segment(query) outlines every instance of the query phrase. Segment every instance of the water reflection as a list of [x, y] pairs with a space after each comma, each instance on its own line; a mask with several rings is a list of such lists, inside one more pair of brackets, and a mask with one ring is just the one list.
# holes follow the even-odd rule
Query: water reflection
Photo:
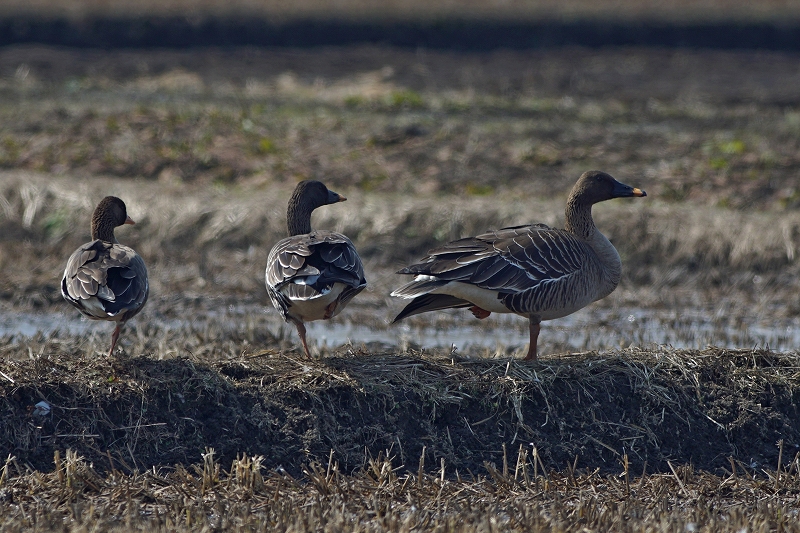
[[[540, 352], [599, 350], [655, 344], [670, 345], [676, 348], [703, 348], [710, 345], [728, 348], [768, 347], [778, 351], [793, 351], [800, 343], [800, 318], [731, 317], [708, 310], [688, 309], [677, 311], [614, 306], [610, 308], [595, 307], [582, 310], [565, 318], [544, 323], [540, 339]], [[528, 320], [510, 315], [494, 316], [479, 322], [466, 313], [455, 311], [450, 313], [431, 313], [390, 327], [384, 320], [373, 318], [370, 325], [352, 319], [352, 313], [328, 322], [307, 323], [309, 339], [320, 346], [336, 347], [349, 343], [355, 344], [378, 343], [401, 348], [457, 348], [461, 351], [510, 352], [523, 349], [528, 341]], [[191, 319], [166, 319], [143, 314], [131, 323], [134, 328], [138, 321], [164, 330], [201, 329], [211, 323], [233, 332], [247, 327], [266, 328], [285, 337], [294, 337], [294, 327], [285, 324], [266, 307], [258, 306], [251, 308], [227, 308], [219, 312], [193, 315]], [[31, 337], [40, 333], [47, 335], [57, 332], [70, 335], [106, 334], [111, 330], [108, 323], [91, 321], [71, 313], [18, 313], [0, 312], [0, 336]]]

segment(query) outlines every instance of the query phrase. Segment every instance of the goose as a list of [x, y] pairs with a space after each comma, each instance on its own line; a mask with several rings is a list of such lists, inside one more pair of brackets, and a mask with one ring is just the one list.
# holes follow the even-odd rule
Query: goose
[[432, 250], [419, 262], [402, 269], [397, 273], [415, 275], [414, 280], [393, 291], [390, 296], [413, 300], [395, 317], [393, 323], [419, 313], [450, 308], [468, 308], [476, 318], [483, 319], [493, 313], [514, 313], [529, 319], [530, 343], [525, 360], [537, 360], [537, 344], [541, 321], [564, 317], [610, 294], [618, 285], [621, 275], [621, 262], [619, 254], [610, 242], [595, 226], [591, 212], [593, 204], [615, 198], [647, 196], [645, 191], [621, 183], [608, 174], [600, 171], [587, 171], [580, 176], [567, 199], [565, 229], [556, 229], [540, 224], [509, 227], [454, 241]]
[[306, 339], [306, 329], [303, 322], [333, 318], [367, 285], [361, 260], [352, 242], [344, 235], [331, 231], [311, 230], [311, 215], [313, 210], [321, 206], [346, 201], [345, 197], [328, 189], [320, 181], [306, 180], [297, 185], [288, 203], [287, 222], [289, 236], [276, 243], [268, 255], [265, 277], [266, 288], [272, 304], [285, 320], [295, 325], [307, 358], [311, 358]]
[[147, 271], [143, 260], [133, 249], [118, 242], [114, 234], [114, 227], [135, 223], [127, 214], [126, 206], [122, 200], [109, 195], [98, 204], [91, 219], [91, 241], [81, 246], [69, 257], [61, 283], [61, 290], [63, 297], [89, 319], [117, 322], [113, 332], [108, 357], [112, 356], [123, 325], [143, 308], [148, 298], [149, 288]]

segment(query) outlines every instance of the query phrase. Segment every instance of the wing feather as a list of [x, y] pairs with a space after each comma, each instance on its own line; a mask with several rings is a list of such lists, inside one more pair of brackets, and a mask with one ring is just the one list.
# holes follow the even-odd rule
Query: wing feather
[[[552, 292], [560, 280], [573, 276], [584, 268], [584, 255], [594, 253], [588, 245], [563, 230], [554, 229], [542, 224], [505, 228], [485, 233], [471, 238], [461, 239], [429, 251], [427, 256], [419, 262], [403, 269], [398, 273], [428, 276], [441, 281], [456, 281], [475, 285], [481, 288], [497, 291], [506, 306], [514, 312], [530, 312], [530, 306], [537, 306], [537, 298], [530, 295], [537, 291]], [[419, 285], [409, 289], [416, 282], [412, 282], [394, 292], [422, 292]], [[431, 287], [435, 287], [436, 283], [427, 283]]]
[[62, 293], [65, 299], [90, 318], [127, 320], [139, 312], [144, 305], [149, 295], [149, 287], [146, 268], [142, 259], [133, 249], [123, 245], [96, 240], [82, 246], [72, 254], [68, 260], [62, 280]]
[[323, 295], [329, 292], [335, 283], [343, 283], [346, 287], [339, 298], [339, 307], [344, 305], [366, 286], [363, 265], [352, 242], [345, 236], [336, 232], [316, 231], [311, 233], [289, 237], [278, 242], [272, 249], [268, 257], [265, 278], [267, 289], [273, 304], [286, 318], [291, 306], [291, 300], [309, 300]]

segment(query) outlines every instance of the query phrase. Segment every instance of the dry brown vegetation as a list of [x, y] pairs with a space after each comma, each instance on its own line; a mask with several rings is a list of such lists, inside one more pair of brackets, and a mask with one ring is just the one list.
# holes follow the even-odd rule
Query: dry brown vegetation
[[[36, 298], [38, 306], [61, 302], [57, 284], [64, 257], [88, 237], [88, 221], [96, 200], [112, 192], [124, 198], [138, 225], [119, 230], [120, 238], [147, 257], [152, 281], [160, 294], [176, 296], [202, 288], [211, 296], [235, 296], [243, 303], [263, 301], [261, 272], [269, 246], [285, 234], [284, 204], [293, 184], [267, 184], [245, 187], [196, 189], [176, 202], [179, 187], [155, 182], [143, 188], [139, 182], [118, 182], [105, 179], [50, 178], [39, 173], [3, 173], [0, 191], [4, 209], [0, 214], [0, 226], [4, 231], [0, 261], [6, 279], [2, 288], [5, 298], [20, 303]], [[794, 211], [756, 212], [725, 209], [702, 209], [686, 204], [666, 204], [657, 200], [647, 202], [617, 202], [596, 208], [595, 218], [602, 229], [615, 243], [624, 260], [628, 281], [663, 291], [690, 286], [699, 290], [751, 290], [753, 272], [763, 276], [762, 291], [776, 291], [775, 298], [788, 298], [778, 293], [795, 284], [797, 250], [800, 245], [800, 215]], [[354, 240], [362, 256], [372, 263], [374, 297], [383, 297], [398, 280], [387, 271], [445, 241], [496, 227], [525, 223], [536, 212], [536, 220], [556, 226], [563, 224], [563, 206], [560, 200], [504, 197], [499, 203], [497, 196], [459, 198], [453, 195], [430, 198], [345, 190], [349, 200], [343, 207], [322, 209], [314, 215], [315, 224], [344, 232]], [[31, 262], [19, 262], [20, 254], [36, 259]], [[420, 228], [436, 228], [429, 233]]]
[[[267, 465], [298, 474], [307, 463], [334, 451], [344, 471], [351, 472], [363, 463], [365, 449], [373, 456], [391, 448], [405, 465], [426, 447], [435, 465], [444, 458], [451, 469], [480, 473], [485, 460], [498, 460], [503, 446], [537, 446], [547, 468], [561, 468], [576, 461], [583, 467], [614, 471], [624, 454], [634, 469], [667, 470], [669, 460], [690, 463], [703, 470], [720, 471], [733, 458], [756, 470], [775, 465], [779, 453], [776, 442], [786, 440], [788, 462], [797, 451], [797, 356], [762, 351], [638, 349], [551, 356], [537, 364], [411, 350], [401, 354], [356, 346], [325, 352], [323, 360], [309, 361], [281, 350], [261, 348], [280, 344], [260, 330], [226, 335], [213, 326], [203, 331], [162, 332], [152, 327], [136, 333], [131, 350], [142, 355], [110, 362], [98, 357], [93, 345], [78, 337], [52, 336], [34, 341], [8, 342], [4, 345], [0, 403], [5, 418], [0, 434], [18, 460], [39, 469], [49, 469], [54, 449], [74, 448], [104, 471], [120, 461], [128, 470], [191, 462], [205, 446], [213, 446], [226, 462], [241, 452], [264, 455]], [[41, 414], [34, 407], [40, 400], [52, 405], [52, 412]]]
[[[0, 340], [0, 527], [4, 530], [248, 529], [399, 531], [587, 530], [714, 531], [797, 530], [800, 361], [796, 353], [714, 348], [685, 350], [637, 345], [625, 349], [549, 356], [532, 365], [506, 358], [509, 352], [425, 351], [403, 345], [385, 322], [398, 309], [385, 295], [399, 282], [391, 271], [435, 244], [497, 226], [530, 222], [561, 223], [566, 192], [583, 169], [599, 168], [649, 192], [640, 202], [611, 201], [594, 209], [598, 224], [622, 254], [625, 274], [618, 292], [594, 307], [636, 306], [643, 313], [672, 308], [678, 328], [685, 310], [709, 311], [707, 321], [736, 324], [757, 314], [796, 328], [800, 223], [796, 178], [800, 108], [794, 54], [617, 49], [470, 54], [366, 48], [310, 50], [79, 51], [17, 46], [0, 51], [0, 313], [60, 313], [66, 308], [57, 290], [64, 257], [88, 237], [88, 215], [101, 196], [114, 193], [126, 201], [137, 226], [119, 229], [118, 238], [141, 252], [150, 270], [153, 298], [122, 335], [123, 357], [100, 359], [108, 334], [12, 336]], [[350, 319], [387, 333], [383, 342], [320, 349], [320, 361], [295, 357], [296, 338], [264, 310], [263, 268], [268, 248], [284, 233], [285, 202], [296, 180], [318, 177], [349, 198], [347, 204], [319, 210], [313, 223], [350, 234], [365, 260], [370, 287], [345, 311]], [[452, 324], [459, 315], [431, 314], [434, 326]]]
[[[0, 480], [0, 508], [9, 532], [33, 526], [48, 531], [67, 521], [71, 531], [102, 523], [104, 528], [220, 528], [314, 530], [343, 527], [353, 531], [483, 530], [633, 530], [674, 531], [692, 523], [697, 531], [738, 531], [744, 526], [794, 532], [800, 478], [797, 445], [797, 356], [745, 351], [627, 351], [546, 358], [539, 364], [463, 358], [446, 354], [385, 354], [352, 350], [330, 354], [322, 361], [307, 361], [274, 350], [251, 352], [251, 344], [240, 338], [229, 351], [166, 360], [151, 331], [134, 350], [147, 356], [109, 362], [97, 359], [78, 339], [50, 338], [4, 348], [0, 384], [4, 422], [1, 439], [11, 444]], [[186, 350], [221, 344], [219, 340], [198, 335], [173, 338], [167, 345], [183, 343]], [[26, 347], [39, 356], [14, 361]], [[43, 413], [33, 406], [44, 399], [53, 410]], [[269, 341], [253, 338], [255, 346]]]
[[127, 475], [114, 471], [103, 476], [74, 452], [55, 456], [56, 470], [46, 474], [28, 471], [12, 460], [6, 463], [0, 483], [0, 527], [5, 531], [93, 531], [100, 523], [103, 531], [309, 531], [472, 532], [495, 531], [696, 531], [701, 532], [798, 531], [797, 500], [800, 490], [797, 460], [785, 470], [769, 472], [765, 478], [733, 464], [731, 473], [721, 476], [696, 471], [689, 466], [678, 466], [669, 473], [639, 477], [624, 466], [618, 476], [571, 470], [545, 472], [524, 450], [501, 465], [487, 466], [488, 474], [466, 479], [447, 477], [444, 461], [440, 473], [427, 473], [421, 460], [416, 474], [399, 468], [394, 457], [366, 458], [364, 467], [352, 475], [342, 473], [332, 455], [327, 463], [312, 462], [299, 478], [280, 471], [264, 472], [261, 457], [239, 456], [227, 470], [210, 448], [202, 456], [202, 463]]
[[793, 89], [799, 82], [793, 54], [671, 51], [624, 49], [594, 53], [583, 49], [463, 54], [428, 51], [413, 52], [370, 48], [276, 51], [250, 49], [234, 51], [75, 52], [29, 47], [10, 47], [0, 52], [0, 89], [4, 96], [0, 111], [0, 166], [57, 174], [102, 175], [230, 185], [255, 181], [292, 181], [302, 177], [321, 177], [336, 186], [408, 194], [452, 193], [471, 196], [508, 192], [562, 197], [585, 167], [607, 168], [626, 180], [641, 181], [662, 200], [677, 202], [688, 200], [725, 207], [797, 207], [794, 177], [798, 164], [798, 103]]

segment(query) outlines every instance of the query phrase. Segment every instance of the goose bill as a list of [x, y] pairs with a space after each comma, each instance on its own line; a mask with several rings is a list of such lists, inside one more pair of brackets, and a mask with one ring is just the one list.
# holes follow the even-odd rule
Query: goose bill
[[616, 181], [612, 192], [612, 196], [616, 198], [629, 197], [642, 197], [646, 196], [646, 192], [638, 188], [634, 188], [628, 185]]

